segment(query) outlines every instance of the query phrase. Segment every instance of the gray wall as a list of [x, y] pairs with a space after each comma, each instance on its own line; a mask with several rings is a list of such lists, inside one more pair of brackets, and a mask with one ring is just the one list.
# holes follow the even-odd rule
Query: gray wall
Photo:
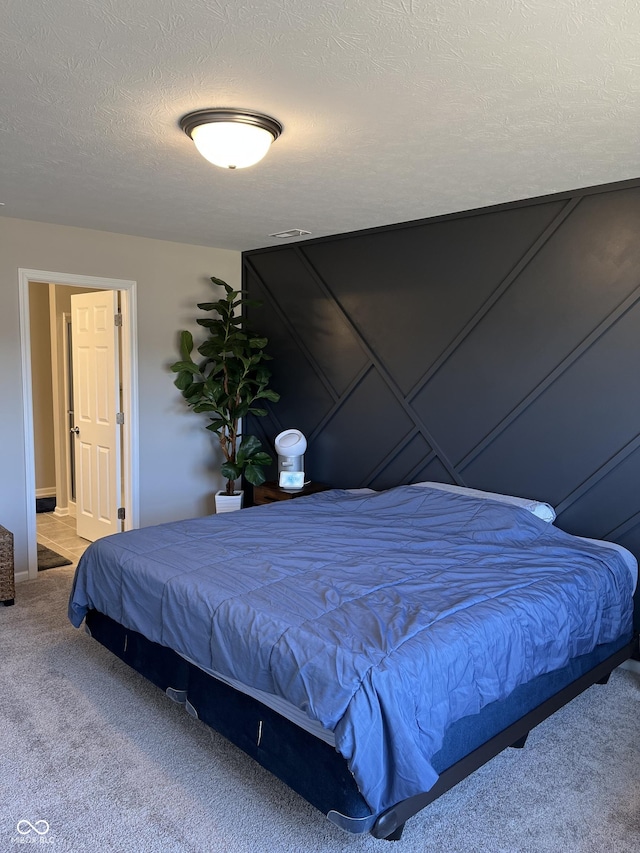
[[173, 384], [168, 365], [177, 358], [177, 331], [184, 327], [197, 331], [195, 302], [209, 300], [213, 291], [208, 277], [215, 275], [238, 287], [240, 280], [240, 256], [237, 252], [0, 217], [0, 344], [3, 369], [0, 373], [0, 398], [3, 412], [0, 421], [0, 523], [14, 533], [17, 574], [27, 570], [26, 515], [22, 383], [20, 345], [18, 268], [134, 280], [138, 286], [138, 345], [140, 433], [140, 508], [142, 525], [213, 512], [213, 492], [223, 484], [216, 469], [219, 463], [217, 448], [205, 428], [206, 422], [187, 410]]
[[268, 418], [251, 425], [269, 443], [281, 428], [298, 427], [310, 438], [305, 467], [312, 478], [340, 487], [370, 486], [377, 488], [431, 479], [547, 500], [559, 509], [558, 524], [571, 532], [615, 540], [640, 553], [640, 182], [604, 187], [380, 229], [245, 253], [242, 261], [246, 285], [265, 305], [251, 316], [271, 341], [275, 387], [283, 396]]
[[51, 340], [49, 316], [49, 286], [40, 282], [30, 283], [29, 292], [30, 334], [31, 338], [32, 392], [35, 476], [35, 485], [38, 496], [55, 496], [56, 482], [54, 444], [54, 419], [53, 406]]

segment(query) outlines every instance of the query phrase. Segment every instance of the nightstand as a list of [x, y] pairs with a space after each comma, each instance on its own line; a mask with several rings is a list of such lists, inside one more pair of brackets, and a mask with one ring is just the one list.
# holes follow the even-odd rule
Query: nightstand
[[276, 481], [268, 481], [259, 486], [254, 486], [253, 491], [253, 506], [263, 505], [283, 500], [291, 499], [309, 495], [332, 488], [326, 484], [310, 482], [300, 489], [294, 490], [287, 490], [280, 488]]

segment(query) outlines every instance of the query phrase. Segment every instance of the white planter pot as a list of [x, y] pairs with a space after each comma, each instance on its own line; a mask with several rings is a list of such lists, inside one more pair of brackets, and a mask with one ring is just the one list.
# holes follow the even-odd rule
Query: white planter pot
[[217, 514], [235, 511], [241, 509], [243, 505], [243, 490], [235, 491], [233, 495], [227, 495], [225, 491], [220, 491], [215, 494], [215, 509]]

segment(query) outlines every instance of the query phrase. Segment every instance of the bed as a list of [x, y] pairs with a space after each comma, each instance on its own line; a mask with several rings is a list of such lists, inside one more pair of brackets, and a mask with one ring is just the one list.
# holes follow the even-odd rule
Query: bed
[[523, 745], [529, 729], [593, 683], [605, 682], [612, 669], [631, 656], [638, 643], [633, 621], [637, 568], [636, 558], [619, 545], [572, 536], [553, 525], [554, 511], [547, 504], [431, 483], [397, 487], [384, 492], [335, 490], [221, 516], [188, 520], [119, 534], [92, 543], [78, 564], [69, 604], [69, 618], [77, 628], [85, 621], [92, 636], [287, 783], [343, 830], [397, 840], [407, 819], [505, 747]]

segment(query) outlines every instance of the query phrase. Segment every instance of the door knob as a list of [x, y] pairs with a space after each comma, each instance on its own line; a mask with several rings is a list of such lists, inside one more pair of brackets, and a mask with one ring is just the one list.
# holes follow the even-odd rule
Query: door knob
[[77, 435], [79, 435], [80, 432], [79, 427], [76, 426], [70, 429], [70, 433]]

